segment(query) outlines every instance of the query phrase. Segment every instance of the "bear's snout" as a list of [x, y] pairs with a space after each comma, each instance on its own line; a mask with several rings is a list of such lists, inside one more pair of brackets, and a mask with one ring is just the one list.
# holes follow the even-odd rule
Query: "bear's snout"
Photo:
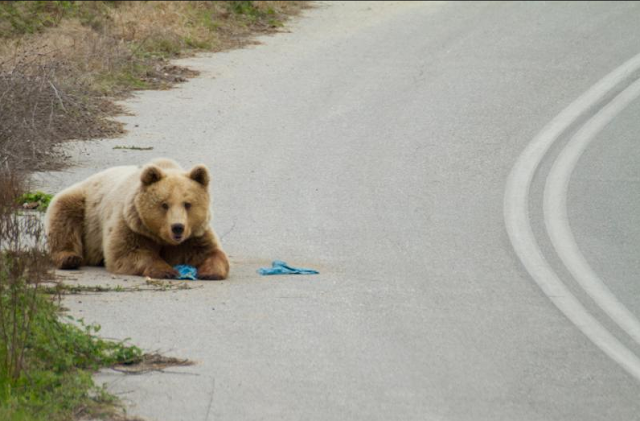
[[172, 233], [176, 236], [181, 236], [184, 232], [184, 228], [185, 228], [183, 224], [172, 224], [171, 227]]

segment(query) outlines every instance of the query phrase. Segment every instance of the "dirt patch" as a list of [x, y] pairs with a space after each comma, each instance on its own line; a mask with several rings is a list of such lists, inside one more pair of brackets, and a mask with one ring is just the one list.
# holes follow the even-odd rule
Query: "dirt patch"
[[75, 282], [78, 280], [68, 275], [57, 280], [53, 280], [42, 284], [40, 288], [41, 292], [57, 296], [72, 295], [92, 294], [112, 292], [162, 292], [169, 291], [188, 290], [202, 288], [202, 285], [193, 284], [188, 281], [168, 280], [145, 278], [144, 280], [126, 281], [123, 282], [115, 279], [110, 283], [93, 283], [89, 284]]
[[195, 363], [187, 359], [180, 359], [172, 357], [168, 357], [155, 353], [147, 353], [142, 356], [141, 360], [132, 364], [122, 364], [112, 367], [113, 370], [128, 374], [143, 374], [156, 371], [162, 371], [168, 368], [190, 366], [194, 365]]

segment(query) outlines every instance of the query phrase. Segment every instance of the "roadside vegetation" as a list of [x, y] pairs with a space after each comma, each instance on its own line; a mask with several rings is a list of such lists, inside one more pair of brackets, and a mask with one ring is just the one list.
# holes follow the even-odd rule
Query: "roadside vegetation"
[[25, 193], [19, 179], [0, 171], [0, 421], [63, 421], [87, 419], [100, 419], [118, 421], [132, 421], [118, 399], [94, 383], [92, 376], [97, 370], [105, 368], [130, 374], [161, 370], [168, 367], [192, 365], [188, 360], [165, 357], [156, 353], [143, 353], [141, 349], [124, 341], [110, 341], [99, 338], [100, 326], [75, 319], [65, 313], [61, 303], [62, 297], [69, 294], [112, 292], [163, 291], [192, 289], [187, 283], [147, 279], [141, 284], [124, 287], [83, 286], [57, 280], [45, 246], [41, 212], [46, 209], [51, 197], [41, 192]]
[[149, 89], [165, 89], [194, 75], [193, 71], [169, 64], [170, 59], [203, 51], [220, 51], [249, 44], [255, 34], [278, 31], [286, 19], [300, 10], [305, 2], [267, 1], [165, 1], [151, 2], [127, 1], [0, 1], [0, 170], [25, 171], [51, 169], [64, 164], [64, 156], [56, 145], [66, 140], [116, 136], [122, 132], [122, 126], [108, 118], [123, 112], [112, 101], [127, 96], [132, 90]]
[[101, 368], [136, 364], [145, 360], [141, 349], [123, 342], [108, 341], [98, 338], [99, 326], [86, 324], [81, 320], [75, 320], [61, 312], [60, 297], [46, 290], [54, 275], [45, 247], [41, 217], [36, 213], [22, 213], [19, 203], [24, 197], [19, 181], [3, 174], [0, 178], [0, 419], [10, 421], [65, 421], [84, 417], [124, 419], [123, 412], [116, 399], [93, 383], [92, 373]]
[[[175, 365], [189, 365], [187, 360], [167, 359], [157, 354], [145, 354], [132, 344], [99, 339], [99, 327], [66, 316], [60, 303], [63, 294], [88, 292], [55, 282], [53, 269], [46, 251], [41, 212], [47, 208], [52, 196], [42, 192], [26, 192], [23, 181], [30, 172], [58, 168], [65, 165], [65, 157], [59, 145], [66, 140], [117, 136], [123, 132], [121, 125], [109, 118], [124, 112], [114, 102], [139, 89], [166, 89], [196, 74], [191, 70], [172, 65], [168, 60], [202, 51], [220, 51], [249, 44], [255, 34], [278, 31], [287, 18], [297, 13], [306, 3], [299, 1], [189, 1], [185, 2], [93, 1], [0, 1], [0, 421], [55, 421], [83, 419], [128, 420], [118, 400], [92, 382], [92, 373], [106, 367], [133, 373]], [[149, 279], [141, 289], [163, 290], [181, 288], [183, 284], [157, 285]], [[125, 150], [146, 150], [150, 148], [116, 147]]]

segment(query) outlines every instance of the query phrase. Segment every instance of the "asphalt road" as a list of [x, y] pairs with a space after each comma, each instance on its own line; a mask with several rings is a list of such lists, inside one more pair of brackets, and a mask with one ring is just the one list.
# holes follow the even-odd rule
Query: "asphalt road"
[[[474, 3], [328, 2], [308, 11], [284, 33], [262, 39], [263, 45], [183, 61], [202, 75], [171, 91], [141, 93], [125, 104], [135, 115], [122, 118], [130, 132], [125, 138], [69, 145], [75, 168], [39, 176], [40, 184], [52, 192], [112, 165], [140, 163], [157, 156], [169, 156], [188, 166], [203, 162], [212, 170], [214, 225], [233, 261], [232, 277], [226, 282], [193, 282], [194, 289], [169, 292], [108, 293], [67, 298], [72, 313], [101, 324], [104, 336], [131, 339], [144, 348], [194, 360], [198, 365], [139, 376], [105, 372], [98, 377], [130, 404], [130, 413], [154, 420], [640, 420], [640, 349], [636, 315], [640, 316], [640, 192], [640, 147], [637, 138], [640, 103], [629, 89], [640, 74], [631, 59], [640, 53], [639, 3]], [[254, 271], [276, 259], [321, 270], [319, 276], [261, 277]], [[120, 282], [98, 269], [79, 272], [82, 283]], [[115, 145], [154, 146], [151, 152], [112, 150]], [[598, 131], [593, 127], [608, 109], [610, 119]], [[531, 146], [548, 140], [548, 150]]]

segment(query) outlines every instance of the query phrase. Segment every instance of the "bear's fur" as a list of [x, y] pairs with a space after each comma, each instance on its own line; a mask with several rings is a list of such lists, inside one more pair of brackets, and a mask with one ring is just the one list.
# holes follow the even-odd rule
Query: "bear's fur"
[[180, 263], [197, 267], [199, 279], [227, 279], [230, 263], [210, 225], [211, 214], [208, 188], [210, 177], [206, 167], [200, 164], [187, 173], [173, 160], [157, 159], [140, 168], [133, 166], [114, 167], [101, 172], [62, 191], [53, 198], [45, 217], [45, 226], [52, 258], [55, 266], [61, 269], [75, 269], [82, 265], [98, 266], [104, 264], [109, 272], [120, 274], [148, 276], [154, 278], [174, 278], [178, 274], [172, 267]]

